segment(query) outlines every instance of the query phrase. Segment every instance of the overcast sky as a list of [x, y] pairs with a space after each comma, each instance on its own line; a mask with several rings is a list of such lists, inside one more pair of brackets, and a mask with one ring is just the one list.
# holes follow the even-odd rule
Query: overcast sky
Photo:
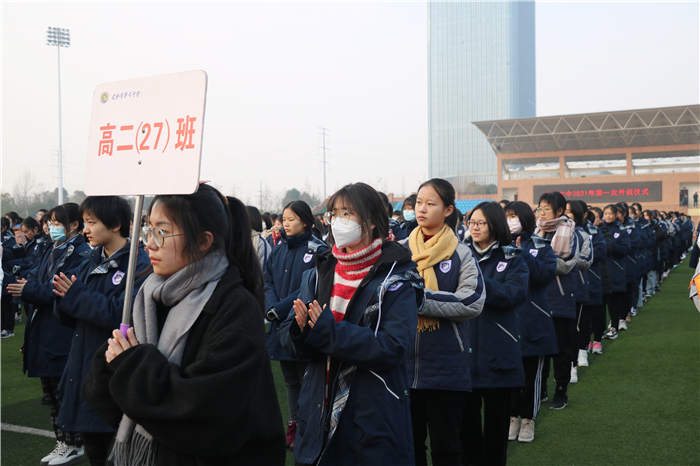
[[[320, 127], [329, 128], [327, 184], [328, 195], [347, 182], [364, 181], [385, 192], [410, 193], [427, 177], [427, 3], [14, 3], [2, 2], [2, 192], [12, 192], [16, 177], [28, 167], [46, 191], [57, 187], [58, 111], [57, 50], [46, 45], [46, 26], [70, 28], [71, 47], [61, 49], [61, 86], [65, 188], [71, 193], [83, 188], [92, 93], [102, 83], [202, 68], [209, 75], [201, 177], [211, 181], [225, 193], [257, 205], [259, 185], [281, 195], [291, 187], [324, 194]], [[700, 9], [695, 2], [611, 3], [536, 2], [537, 112], [539, 116], [699, 104]], [[165, 167], [155, 176], [165, 176], [175, 167]]]

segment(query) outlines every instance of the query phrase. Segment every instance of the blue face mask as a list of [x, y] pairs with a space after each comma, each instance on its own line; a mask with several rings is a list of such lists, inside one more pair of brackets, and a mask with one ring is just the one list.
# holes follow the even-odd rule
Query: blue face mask
[[67, 236], [66, 237], [65, 228], [62, 226], [50, 226], [50, 235], [52, 239], [56, 242], [61, 242], [65, 241]]
[[404, 210], [403, 213], [404, 220], [409, 222], [414, 221], [416, 217], [415, 215], [415, 211], [411, 210], [411, 211]]

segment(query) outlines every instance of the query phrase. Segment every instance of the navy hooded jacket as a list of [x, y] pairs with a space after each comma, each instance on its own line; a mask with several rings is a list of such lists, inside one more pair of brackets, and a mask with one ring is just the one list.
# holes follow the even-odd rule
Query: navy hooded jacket
[[[126, 276], [128, 270], [130, 242], [127, 244], [108, 258], [102, 258], [103, 246], [92, 250], [75, 274], [77, 279], [62, 298], [58, 298], [55, 310], [56, 316], [62, 324], [72, 329], [74, 334], [67, 363], [58, 388], [62, 402], [57, 421], [62, 430], [74, 432], [113, 432], [96, 410], [81, 397], [82, 384], [92, 364], [92, 359], [98, 349], [112, 336], [112, 332], [121, 322], [125, 296]], [[150, 267], [148, 254], [139, 247], [137, 256], [136, 277]], [[132, 300], [133, 300], [147, 276], [135, 280]]]
[[265, 300], [266, 312], [273, 308], [279, 319], [272, 320], [268, 325], [267, 339], [269, 356], [273, 360], [294, 360], [281, 346], [278, 335], [280, 325], [287, 317], [292, 309], [294, 300], [298, 298], [303, 273], [314, 267], [314, 255], [328, 250], [327, 245], [318, 239], [310, 231], [299, 235], [288, 236], [282, 244], [273, 248], [272, 252], [269, 257], [265, 271]]
[[601, 223], [602, 227], [612, 234], [612, 252], [606, 256], [608, 270], [610, 278], [610, 283], [612, 292], [626, 292], [626, 278], [624, 260], [631, 251], [630, 236], [625, 228], [620, 225], [617, 220], [612, 223]]
[[[422, 279], [415, 271], [415, 265], [410, 259], [410, 253], [394, 242], [385, 242], [378, 260], [359, 285], [349, 303], [343, 320], [336, 323], [329, 305], [336, 261], [330, 251], [316, 257], [316, 268], [305, 273], [299, 298], [306, 303], [316, 299], [324, 309], [312, 330], [307, 323], [302, 333], [292, 311], [280, 328], [280, 338], [285, 349], [297, 359], [309, 359], [298, 403], [298, 421], [294, 450], [295, 461], [304, 464], [335, 465], [375, 464], [380, 465], [413, 465], [414, 461], [410, 411], [409, 382], [405, 358], [417, 329], [417, 311], [423, 303]], [[348, 380], [343, 377], [349, 388], [346, 404], [338, 414], [339, 418], [334, 435], [328, 440], [329, 413], [340, 389], [340, 375], [352, 370], [352, 365], [356, 368]], [[330, 363], [328, 394], [326, 397], [326, 367]]]
[[554, 325], [547, 297], [546, 288], [556, 277], [557, 260], [548, 240], [527, 232], [523, 232], [518, 235], [514, 235], [513, 246], [518, 236], [520, 240], [520, 247], [522, 251], [522, 257], [528, 268], [528, 292], [526, 300], [517, 308], [521, 352], [523, 357], [557, 354], [558, 349]]
[[492, 388], [523, 387], [525, 382], [521, 355], [517, 309], [527, 298], [529, 271], [524, 259], [510, 245], [503, 249], [496, 241], [483, 256], [477, 252], [470, 237], [469, 244], [483, 274], [486, 285], [486, 301], [481, 314], [470, 322], [469, 331], [471, 349], [470, 360], [470, 368], [473, 388]]
[[69, 277], [76, 273], [82, 263], [86, 260], [90, 250], [82, 235], [77, 235], [59, 248], [47, 248], [35, 268], [30, 271], [21, 297], [24, 302], [34, 305], [34, 312], [27, 322], [23, 350], [24, 365], [23, 370], [27, 372], [29, 377], [60, 377], [63, 373], [74, 336], [71, 329], [60, 324], [54, 317], [54, 305], [58, 297], [54, 294], [53, 277], [62, 272]]

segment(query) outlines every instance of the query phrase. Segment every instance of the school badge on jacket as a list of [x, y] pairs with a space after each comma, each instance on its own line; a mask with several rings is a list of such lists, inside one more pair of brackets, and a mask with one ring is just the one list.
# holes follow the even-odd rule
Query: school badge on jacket
[[439, 268], [441, 272], [446, 274], [447, 273], [451, 270], [452, 265], [452, 261], [448, 259], [439, 263]]
[[123, 278], [125, 274], [124, 272], [120, 271], [116, 271], [112, 278], [112, 282], [115, 286], [119, 285]]
[[497, 272], [503, 272], [506, 268], [508, 264], [507, 262], [502, 261], [498, 263], [496, 268]]
[[314, 255], [310, 253], [306, 253], [303, 258], [304, 263], [308, 263], [312, 260], [313, 256]]

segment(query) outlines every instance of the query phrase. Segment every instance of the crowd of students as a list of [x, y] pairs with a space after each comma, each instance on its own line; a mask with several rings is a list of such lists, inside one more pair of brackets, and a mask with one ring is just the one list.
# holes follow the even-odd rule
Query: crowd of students
[[[568, 384], [578, 382], [578, 368], [587, 366], [589, 354], [602, 354], [602, 338], [616, 339], [690, 249], [694, 225], [683, 213], [649, 210], [622, 202], [599, 209], [555, 192], [543, 194], [535, 208], [523, 202], [483, 202], [464, 215], [456, 209], [454, 187], [443, 179], [431, 179], [405, 200], [401, 211], [394, 211], [386, 196], [363, 183], [348, 184], [328, 199], [325, 213], [316, 216], [304, 201], [290, 202], [279, 215], [264, 213], [203, 183], [192, 196], [156, 196], [144, 216], [136, 263], [134, 292], [126, 297], [132, 211], [124, 197], [89, 197], [80, 205], [68, 203], [23, 220], [12, 211], [2, 219], [2, 338], [12, 337], [17, 312], [23, 308], [27, 319], [23, 349], [24, 370], [29, 377], [39, 378], [57, 441], [56, 449], [40, 460], [42, 466], [71, 465], [87, 457], [92, 465], [284, 464], [286, 448], [292, 448], [297, 464], [427, 464], [427, 440], [433, 465], [505, 465], [508, 440], [532, 442], [540, 405], [551, 397], [550, 410], [568, 406]], [[278, 360], [287, 390], [286, 439], [270, 363]], [[132, 327], [125, 335], [118, 330], [125, 299], [133, 300]], [[548, 393], [550, 365], [557, 385]]]

